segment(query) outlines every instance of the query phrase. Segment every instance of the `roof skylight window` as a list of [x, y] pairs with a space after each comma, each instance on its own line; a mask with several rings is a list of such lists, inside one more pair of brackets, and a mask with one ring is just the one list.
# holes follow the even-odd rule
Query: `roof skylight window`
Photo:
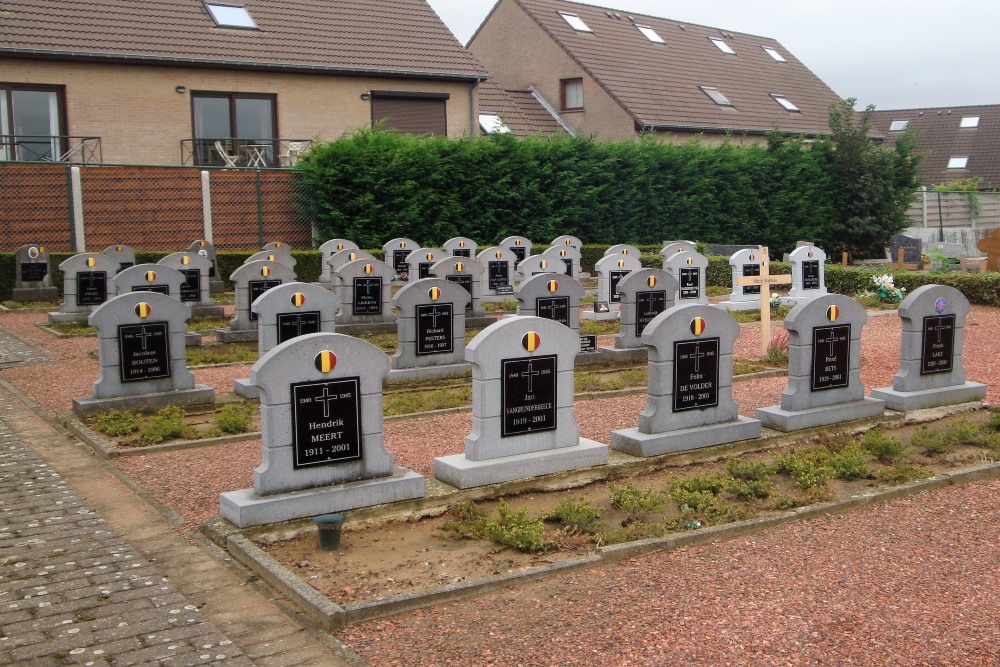
[[665, 44], [665, 41], [652, 27], [643, 25], [635, 24], [635, 26], [649, 41], [661, 44]]
[[949, 160], [947, 168], [950, 169], [964, 169], [967, 167], [968, 157], [966, 156], [952, 156]]
[[908, 120], [892, 120], [889, 129], [890, 132], [898, 132], [906, 130], [908, 126]]
[[801, 112], [801, 110], [791, 101], [783, 95], [771, 94], [772, 98], [777, 102], [785, 109], [790, 112]]
[[483, 132], [487, 134], [505, 134], [512, 133], [511, 129], [505, 124], [500, 115], [491, 113], [481, 113], [479, 116], [479, 124]]
[[786, 63], [787, 61], [778, 51], [772, 48], [764, 46], [763, 48], [776, 62]]
[[559, 12], [560, 16], [575, 30], [579, 32], [593, 32], [583, 19], [577, 15], [563, 12]]
[[258, 27], [246, 8], [240, 5], [231, 5], [212, 3], [206, 3], [206, 7], [210, 13], [217, 26], [222, 27], [257, 29]]
[[723, 52], [730, 55], [735, 55], [736, 53], [725, 41], [719, 38], [709, 37], [710, 41]]
[[976, 128], [979, 126], [980, 116], [966, 116], [961, 118], [960, 124], [960, 128]]
[[720, 91], [714, 87], [700, 86], [700, 89], [711, 99], [717, 104], [721, 106], [733, 106], [732, 102]]

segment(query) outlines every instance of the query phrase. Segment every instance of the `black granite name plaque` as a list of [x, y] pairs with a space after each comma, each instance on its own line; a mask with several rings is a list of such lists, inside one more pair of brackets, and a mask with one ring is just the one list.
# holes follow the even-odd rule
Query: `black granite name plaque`
[[107, 274], [103, 271], [83, 271], [77, 273], [76, 277], [77, 287], [76, 302], [78, 306], [82, 306], [99, 305], [105, 302], [107, 298]]
[[201, 291], [200, 286], [201, 274], [199, 269], [181, 269], [180, 273], [186, 278], [181, 285], [180, 294], [180, 300], [183, 302], [199, 302], [201, 299]]
[[394, 250], [392, 254], [393, 269], [397, 275], [408, 275], [409, 267], [406, 261], [407, 256], [413, 251], [409, 250]]
[[284, 313], [277, 314], [277, 340], [278, 344], [302, 335], [320, 332], [320, 322], [321, 316], [319, 311], [308, 311], [304, 312]]
[[700, 270], [696, 267], [692, 268], [681, 268], [679, 271], [679, 299], [687, 300], [688, 299], [698, 299], [700, 295]]
[[501, 437], [508, 437], [526, 433], [531, 433], [556, 429], [557, 423], [556, 399], [557, 395], [557, 355], [543, 357], [507, 359], [502, 360], [501, 377], [501, 392], [502, 418]]
[[22, 283], [27, 282], [41, 282], [48, 274], [49, 270], [49, 266], [47, 262], [22, 262], [20, 265], [20, 280]]
[[118, 341], [120, 356], [120, 376], [123, 383], [171, 377], [169, 346], [169, 328], [167, 322], [151, 322], [137, 325], [118, 325]]
[[630, 271], [612, 270], [609, 274], [609, 303], [621, 303], [621, 297], [618, 291], [618, 286], [622, 279], [629, 275]]
[[673, 408], [675, 412], [713, 407], [718, 405], [719, 366], [719, 337], [704, 340], [688, 341], [674, 341], [674, 395]]
[[802, 290], [809, 290], [820, 289], [820, 264], [818, 260], [811, 260], [802, 262]]
[[210, 265], [209, 272], [208, 274], [210, 278], [214, 278], [216, 275], [216, 261], [211, 259], [210, 260]]
[[[742, 264], [742, 277], [760, 277], [760, 264]], [[742, 295], [759, 295], [761, 291], [760, 285], [752, 285], [742, 287]]]
[[849, 386], [851, 324], [813, 328], [812, 390], [817, 391]]
[[[282, 284], [280, 280], [252, 280], [248, 282], [249, 298], [249, 305], [253, 304], [254, 300], [271, 288], [279, 286]], [[250, 320], [257, 320], [257, 314], [250, 309]]]
[[382, 313], [382, 281], [381, 277], [355, 277], [354, 282], [354, 299], [352, 310], [353, 315], [377, 315]]
[[360, 377], [354, 377], [333, 381], [320, 381], [291, 384], [292, 402], [293, 446], [294, 456], [293, 465], [295, 469], [361, 459]]
[[574, 277], [574, 272], [573, 261], [572, 259], [562, 258], [562, 260], [566, 266], [566, 270], [565, 274], [570, 277]]
[[496, 290], [501, 287], [509, 286], [510, 282], [509, 275], [509, 262], [505, 261], [488, 261], [488, 285], [491, 290]]
[[597, 335], [579, 335], [580, 344], [579, 353], [592, 353], [597, 351]]
[[467, 248], [457, 248], [452, 250], [452, 256], [456, 257], [460, 257], [471, 258], [471, 249]]
[[569, 310], [569, 296], [556, 297], [542, 297], [536, 298], [536, 316], [555, 321], [570, 327]]
[[508, 249], [514, 254], [517, 263], [523, 261], [526, 257], [526, 248], [522, 246], [513, 246]]
[[120, 262], [119, 266], [118, 272], [124, 271], [123, 270], [131, 267], [134, 266], [134, 262]]
[[641, 336], [647, 325], [658, 315], [665, 310], [666, 302], [666, 294], [665, 290], [658, 290], [656, 291], [640, 291], [636, 293], [636, 337]]
[[[472, 276], [457, 274], [446, 276], [446, 280], [457, 284], [461, 286], [469, 293], [471, 298], [472, 292]], [[472, 311], [472, 301], [470, 297], [470, 301], [466, 304], [465, 311]]]
[[133, 286], [131, 292], [148, 292], [157, 293], [169, 296], [169, 285], [140, 285], [138, 286]]
[[956, 315], [950, 315], [924, 317], [923, 324], [921, 366], [920, 375], [949, 372], [953, 370]]
[[416, 306], [416, 348], [415, 352], [417, 356], [450, 353], [454, 351], [453, 336], [453, 304], [448, 303], [440, 304], [425, 304]]
[[430, 277], [430, 270], [433, 264], [432, 262], [419, 262], [418, 265], [418, 279], [424, 279]]

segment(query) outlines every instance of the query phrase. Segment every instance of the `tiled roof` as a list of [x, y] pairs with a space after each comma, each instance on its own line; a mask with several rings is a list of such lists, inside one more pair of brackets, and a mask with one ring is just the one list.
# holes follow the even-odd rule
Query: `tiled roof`
[[523, 137], [536, 135], [548, 136], [565, 132], [556, 119], [538, 101], [530, 91], [504, 90], [491, 81], [485, 81], [478, 87], [479, 108], [481, 113], [490, 113], [499, 114], [504, 122], [516, 136]]
[[333, 71], [472, 77], [486, 75], [481, 65], [462, 47], [425, 0], [242, 0], [260, 30], [216, 27], [202, 0], [4, 0], [0, 5], [0, 55], [13, 52], [61, 57], [125, 58], [131, 61], [160, 61], [246, 67]]
[[[960, 179], [982, 177], [984, 186], [1000, 187], [1000, 105], [971, 106], [875, 111], [872, 116], [872, 128], [885, 136], [887, 142], [893, 142], [904, 133], [890, 130], [893, 121], [907, 121], [906, 129], [915, 139], [917, 152], [925, 155], [920, 165], [918, 177], [922, 185], [928, 186]], [[952, 157], [968, 157], [965, 169], [949, 169], [948, 164]], [[963, 118], [979, 116], [978, 127], [960, 127]]]
[[[633, 116], [638, 125], [669, 129], [722, 130], [770, 132], [777, 123], [784, 132], [812, 134], [828, 132], [828, 107], [841, 98], [784, 47], [774, 39], [561, 0], [514, 0]], [[731, 107], [719, 106], [701, 90], [702, 86], [717, 88], [733, 103]], [[572, 13], [583, 19], [592, 32], [575, 31], [559, 12]], [[787, 112], [771, 95], [783, 95], [802, 112]], [[653, 43], [635, 25], [651, 27], [665, 43]], [[728, 56], [709, 39], [720, 38], [736, 53]], [[777, 51], [787, 62], [777, 62], [763, 47]]]

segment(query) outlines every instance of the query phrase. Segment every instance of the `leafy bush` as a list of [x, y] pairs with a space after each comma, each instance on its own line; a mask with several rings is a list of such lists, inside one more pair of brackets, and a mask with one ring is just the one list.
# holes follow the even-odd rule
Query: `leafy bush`
[[921, 425], [910, 439], [909, 445], [920, 450], [927, 455], [935, 455], [950, 451], [951, 444], [946, 436], [943, 432], [932, 430], [926, 425]]
[[138, 430], [141, 425], [141, 417], [138, 413], [126, 410], [112, 410], [99, 414], [94, 419], [94, 424], [100, 432], [112, 437], [117, 437], [129, 434]]
[[462, 502], [450, 508], [451, 520], [443, 524], [441, 528], [449, 537], [456, 539], [485, 539], [485, 528], [486, 514], [472, 500]]
[[962, 419], [953, 423], [944, 431], [944, 436], [947, 442], [951, 444], [976, 444], [980, 437], [981, 431], [980, 426], [974, 422]]
[[791, 450], [779, 456], [775, 461], [775, 468], [778, 473], [788, 474], [795, 482], [797, 488], [804, 490], [826, 486], [833, 471], [829, 466], [829, 454], [823, 447], [805, 451]]
[[880, 481], [892, 485], [899, 485], [931, 476], [931, 472], [922, 466], [905, 461], [900, 461], [895, 463], [890, 467], [876, 473], [876, 478]]
[[750, 480], [757, 481], [764, 480], [770, 477], [774, 472], [773, 467], [769, 462], [763, 461], [745, 461], [739, 458], [732, 457], [727, 460], [727, 472], [733, 478], [739, 480]]
[[604, 523], [601, 510], [595, 507], [588, 501], [581, 497], [565, 498], [550, 512], [544, 518], [548, 520], [557, 522], [564, 526], [580, 532], [589, 533], [596, 533]]
[[880, 428], [874, 428], [865, 433], [862, 439], [862, 446], [870, 452], [882, 463], [889, 463], [894, 461], [900, 457], [905, 451], [905, 446], [897, 439], [886, 436]]
[[751, 500], [768, 498], [773, 490], [773, 484], [769, 479], [759, 480], [750, 480], [732, 479], [726, 482], [725, 490], [740, 500]]
[[498, 515], [496, 519], [487, 519], [483, 524], [483, 532], [493, 541], [525, 553], [534, 553], [543, 551], [551, 544], [543, 538], [544, 526], [542, 519], [528, 517], [526, 508], [514, 511], [501, 498], [498, 509]]
[[994, 413], [991, 413], [985, 425], [987, 429], [1000, 432], [1000, 413]]
[[869, 473], [866, 463], [868, 455], [854, 442], [839, 444], [831, 454], [829, 461], [829, 465], [835, 478], [846, 481], [868, 477]]
[[215, 423], [218, 429], [224, 433], [231, 434], [247, 433], [250, 429], [253, 415], [255, 411], [256, 405], [248, 402], [225, 404], [215, 416]]
[[661, 510], [666, 501], [666, 496], [661, 492], [652, 488], [640, 489], [630, 480], [621, 486], [611, 481], [608, 486], [612, 504], [627, 514], [630, 521], [635, 521], [643, 512], [653, 512]]
[[144, 442], [156, 443], [174, 439], [195, 437], [195, 429], [184, 422], [185, 414], [184, 409], [178, 406], [172, 405], [163, 408], [157, 412], [153, 419], [140, 429], [140, 436]]
[[625, 526], [621, 526], [612, 531], [598, 533], [595, 537], [595, 541], [600, 545], [608, 545], [660, 537], [668, 532], [666, 527], [659, 523], [648, 523], [640, 521], [634, 521]]

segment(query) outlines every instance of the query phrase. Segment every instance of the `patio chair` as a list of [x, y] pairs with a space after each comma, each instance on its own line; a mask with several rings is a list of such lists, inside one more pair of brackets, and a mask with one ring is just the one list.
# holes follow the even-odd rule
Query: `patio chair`
[[224, 162], [226, 167], [235, 167], [240, 158], [240, 154], [233, 155], [228, 153], [221, 141], [216, 140], [214, 145], [217, 152]]
[[287, 143], [286, 148], [286, 152], [279, 155], [279, 163], [283, 166], [293, 166], [304, 151], [304, 147], [303, 142], [292, 141]]

